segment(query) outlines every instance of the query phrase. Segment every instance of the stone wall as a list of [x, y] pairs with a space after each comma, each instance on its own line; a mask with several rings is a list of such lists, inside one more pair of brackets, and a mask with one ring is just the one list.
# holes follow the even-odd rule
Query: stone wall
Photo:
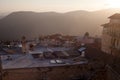
[[86, 75], [88, 71], [87, 72], [88, 68], [87, 65], [73, 65], [71, 66], [54, 67], [50, 67], [38, 68], [33, 68], [17, 69], [11, 69], [3, 70], [3, 75], [2, 73], [3, 77], [2, 75], [3, 80], [68, 80], [76, 78], [80, 78], [80, 77], [82, 78]]

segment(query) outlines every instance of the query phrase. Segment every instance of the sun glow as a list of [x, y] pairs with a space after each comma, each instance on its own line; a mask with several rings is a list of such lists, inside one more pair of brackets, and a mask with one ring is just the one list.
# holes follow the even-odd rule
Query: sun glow
[[108, 7], [111, 8], [120, 8], [120, 0], [107, 0]]

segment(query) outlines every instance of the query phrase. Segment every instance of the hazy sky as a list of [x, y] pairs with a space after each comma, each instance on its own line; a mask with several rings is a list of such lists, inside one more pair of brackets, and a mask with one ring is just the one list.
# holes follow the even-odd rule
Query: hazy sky
[[28, 11], [36, 11], [40, 12], [45, 11], [50, 11], [65, 12], [75, 10], [87, 10], [92, 11], [96, 10], [109, 8], [113, 8], [117, 7], [118, 8], [120, 7], [118, 3], [120, 3], [120, 0], [0, 0], [0, 11], [23, 11], [21, 10]]

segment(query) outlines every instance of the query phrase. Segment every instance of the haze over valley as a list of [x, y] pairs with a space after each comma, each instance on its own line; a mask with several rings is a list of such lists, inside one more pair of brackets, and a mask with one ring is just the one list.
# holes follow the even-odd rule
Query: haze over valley
[[24, 35], [28, 37], [29, 38], [34, 37], [38, 37], [40, 35], [45, 35], [59, 33], [67, 35], [77, 35], [81, 36], [84, 35], [85, 32], [89, 32], [91, 36], [95, 36], [96, 35], [101, 36], [102, 29], [101, 25], [109, 21], [108, 20], [107, 16], [108, 17], [113, 14], [120, 11], [120, 9], [103, 9], [105, 10], [91, 11], [92, 12], [88, 11], [82, 10], [68, 12], [64, 13], [50, 12], [41, 12], [23, 11], [13, 12], [8, 15], [4, 17], [1, 14], [0, 17], [0, 30], [1, 34], [0, 35], [0, 39], [18, 39], [22, 36]]

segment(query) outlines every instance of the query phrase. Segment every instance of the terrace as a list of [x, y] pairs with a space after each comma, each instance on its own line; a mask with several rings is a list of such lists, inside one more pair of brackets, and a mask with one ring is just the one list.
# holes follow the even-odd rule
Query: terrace
[[16, 54], [18, 53], [11, 54], [1, 55], [2, 67], [4, 69], [9, 69], [24, 68], [42, 67], [46, 67], [59, 66], [71, 65], [82, 64], [86, 64], [88, 62], [87, 59], [83, 58], [79, 52], [70, 50], [69, 48], [59, 47], [54, 47], [56, 48], [50, 47], [52, 48], [38, 47], [40, 48], [35, 48], [34, 51], [30, 51], [27, 53], [26, 54], [20, 53]]

